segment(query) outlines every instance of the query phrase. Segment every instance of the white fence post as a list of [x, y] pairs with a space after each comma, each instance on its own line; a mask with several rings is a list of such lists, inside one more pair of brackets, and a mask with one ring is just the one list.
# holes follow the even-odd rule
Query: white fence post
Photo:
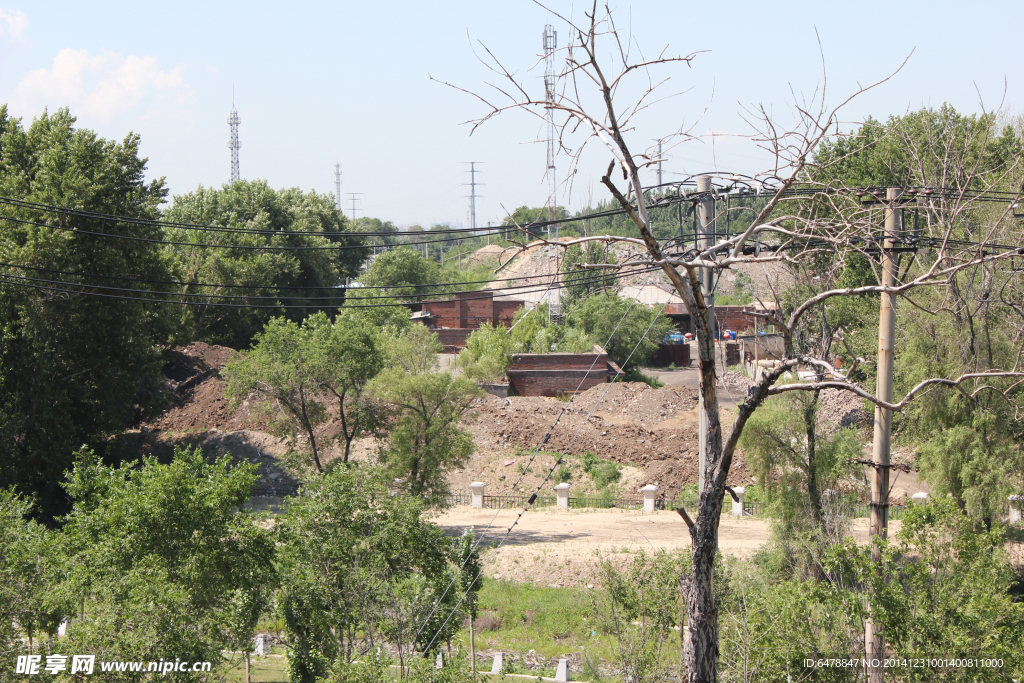
[[1009, 495], [1009, 506], [1010, 510], [1009, 519], [1009, 523], [1018, 523], [1022, 521], [1022, 511], [1024, 511], [1024, 496], [1018, 495]]
[[655, 512], [655, 498], [658, 487], [652, 484], [648, 484], [639, 489], [643, 496], [643, 512]]
[[499, 675], [503, 673], [503, 654], [504, 653], [500, 652], [495, 653], [491, 671], [491, 675]]
[[733, 490], [738, 500], [732, 500], [732, 514], [741, 519], [744, 515], [744, 509], [745, 487], [733, 487]]
[[484, 508], [484, 502], [485, 482], [471, 482], [469, 487], [472, 497], [471, 507], [476, 508]]
[[558, 665], [555, 677], [555, 681], [559, 683], [567, 682], [571, 681], [569, 667], [567, 659], [559, 659]]
[[561, 508], [569, 508], [569, 492], [570, 484], [564, 482], [555, 486], [554, 487], [557, 497], [557, 506]]

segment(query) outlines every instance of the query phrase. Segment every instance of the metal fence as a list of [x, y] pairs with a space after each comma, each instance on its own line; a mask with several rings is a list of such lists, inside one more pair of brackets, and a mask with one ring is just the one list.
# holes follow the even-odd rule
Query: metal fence
[[296, 496], [299, 492], [299, 485], [281, 485], [283, 486], [253, 488], [251, 492], [251, 497], [279, 497]]
[[[626, 498], [606, 496], [580, 496], [568, 498], [569, 508], [614, 509], [639, 510], [644, 508], [644, 500], [640, 498]], [[526, 507], [532, 496], [525, 495], [485, 495], [482, 500], [485, 508], [494, 509], [501, 508], [506, 509]], [[655, 499], [655, 510], [673, 510], [681, 506], [693, 512], [697, 506], [697, 500], [677, 500]], [[472, 494], [449, 494], [445, 499], [446, 506], [472, 505]], [[535, 507], [547, 507], [557, 505], [557, 496], [536, 496], [530, 506]], [[763, 513], [761, 503], [744, 501], [744, 512], [745, 516], [757, 516]], [[723, 509], [723, 514], [731, 514], [731, 499], [727, 499]]]

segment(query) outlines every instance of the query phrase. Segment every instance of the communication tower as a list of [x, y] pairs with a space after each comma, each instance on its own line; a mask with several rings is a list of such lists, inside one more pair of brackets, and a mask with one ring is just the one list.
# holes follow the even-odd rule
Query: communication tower
[[549, 192], [548, 201], [548, 220], [554, 220], [557, 208], [556, 191], [555, 157], [556, 149], [556, 131], [554, 119], [554, 109], [556, 82], [554, 53], [557, 45], [557, 35], [552, 25], [546, 25], [543, 34], [543, 45], [545, 60], [545, 87], [546, 115], [548, 131], [547, 146], [547, 159], [546, 174]]
[[233, 99], [232, 107], [227, 120], [230, 128], [230, 137], [228, 146], [231, 151], [231, 172], [230, 181], [232, 184], [240, 179], [239, 160], [239, 153], [240, 143], [238, 135], [238, 129], [240, 121]]
[[341, 174], [340, 163], [336, 163], [335, 170], [335, 191], [336, 207], [340, 212], [342, 209], [341, 182]]
[[476, 193], [476, 188], [483, 183], [477, 183], [475, 177], [476, 173], [481, 173], [474, 167], [478, 164], [483, 162], [463, 162], [472, 166], [467, 172], [471, 174], [471, 182], [468, 184], [471, 188], [471, 194], [469, 195], [470, 203], [470, 209], [469, 216], [471, 229], [474, 235], [477, 228], [476, 215], [476, 199], [481, 196]]

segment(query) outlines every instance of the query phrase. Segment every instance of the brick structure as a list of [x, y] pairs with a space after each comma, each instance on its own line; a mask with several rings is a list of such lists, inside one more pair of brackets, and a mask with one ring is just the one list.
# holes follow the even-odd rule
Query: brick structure
[[584, 390], [608, 381], [609, 374], [618, 371], [617, 366], [609, 361], [606, 353], [597, 347], [594, 353], [580, 354], [559, 353], [541, 354], [514, 354], [510, 365], [506, 373], [510, 384], [519, 396], [547, 396], [552, 397]]
[[517, 300], [493, 300], [494, 292], [490, 290], [469, 292], [460, 292], [455, 294], [452, 300], [423, 302], [421, 312], [414, 314], [413, 318], [428, 325], [432, 329], [436, 330], [440, 341], [444, 346], [446, 352], [456, 352], [465, 347], [467, 338], [472, 331], [487, 322], [493, 326], [510, 326], [516, 312], [525, 302]]

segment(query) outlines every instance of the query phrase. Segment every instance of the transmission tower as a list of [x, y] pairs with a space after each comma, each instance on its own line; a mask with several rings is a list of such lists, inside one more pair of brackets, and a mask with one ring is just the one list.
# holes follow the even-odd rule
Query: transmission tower
[[352, 213], [352, 219], [355, 220], [356, 218], [356, 213], [357, 209], [356, 205], [357, 201], [361, 201], [357, 198], [363, 193], [347, 193], [350, 199], [351, 205], [350, 209]]
[[233, 99], [232, 106], [227, 122], [230, 128], [230, 138], [228, 146], [231, 151], [231, 171], [230, 182], [233, 183], [240, 180], [239, 160], [239, 156], [238, 152], [240, 145], [238, 134], [238, 128], [240, 121]]
[[476, 187], [483, 184], [475, 181], [475, 174], [479, 172], [475, 169], [475, 165], [483, 162], [463, 162], [472, 166], [467, 172], [471, 174], [471, 182], [468, 184], [471, 188], [471, 193], [468, 198], [470, 199], [470, 226], [474, 235], [477, 228], [476, 217], [476, 199], [480, 197], [476, 192]]
[[556, 129], [554, 119], [554, 109], [556, 81], [554, 56], [557, 40], [557, 35], [552, 25], [546, 25], [543, 34], [543, 45], [545, 60], [545, 101], [547, 102], [546, 115], [548, 131], [547, 146], [547, 160], [546, 173], [549, 191], [548, 202], [548, 220], [554, 220], [557, 208], [556, 193], [555, 152]]

